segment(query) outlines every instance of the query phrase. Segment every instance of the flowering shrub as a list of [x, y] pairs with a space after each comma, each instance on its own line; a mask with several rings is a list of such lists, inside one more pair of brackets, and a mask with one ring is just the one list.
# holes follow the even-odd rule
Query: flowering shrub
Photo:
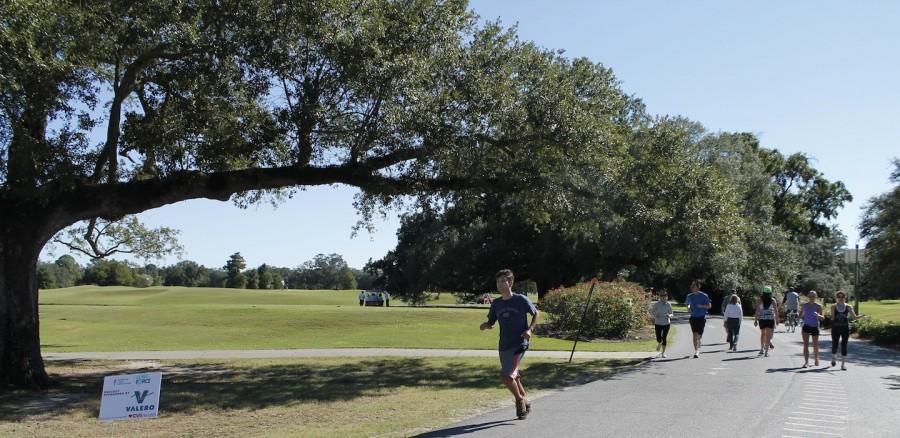
[[582, 339], [608, 338], [615, 339], [623, 339], [632, 331], [649, 322], [648, 315], [649, 301], [641, 286], [634, 283], [624, 282], [602, 282], [597, 284], [587, 313], [585, 314], [585, 305], [592, 283], [582, 283], [571, 287], [555, 289], [548, 292], [540, 302], [540, 308], [547, 318], [542, 328], [553, 336], [569, 339], [573, 339], [577, 336], [583, 315], [586, 316], [583, 326]]

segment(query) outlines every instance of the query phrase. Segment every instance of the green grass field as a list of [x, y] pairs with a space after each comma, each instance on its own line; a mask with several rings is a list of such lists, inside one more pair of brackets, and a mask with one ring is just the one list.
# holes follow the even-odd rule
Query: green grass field
[[[0, 393], [0, 436], [20, 437], [127, 436], [156, 437], [191, 436], [244, 437], [248, 436], [359, 437], [369, 436], [406, 437], [444, 426], [486, 410], [502, 407], [513, 413], [511, 397], [497, 377], [497, 361], [493, 358], [376, 358], [283, 359], [273, 360], [128, 362], [48, 362], [48, 371], [61, 385], [46, 391], [13, 391]], [[113, 374], [151, 371], [163, 372], [158, 418], [144, 421], [101, 422], [97, 420], [103, 376]], [[633, 371], [635, 361], [576, 361], [570, 364], [564, 361], [532, 358], [523, 363], [524, 381], [531, 397], [539, 396], [541, 391], [581, 382], [613, 378], [617, 373]]]
[[[358, 307], [357, 291], [268, 291], [165, 287], [145, 288], [80, 286], [75, 288], [46, 290], [40, 292], [41, 337], [43, 350], [55, 352], [244, 349], [359, 348], [416, 348], [493, 349], [497, 344], [497, 330], [481, 332], [477, 327], [485, 318], [486, 308], [452, 307], [405, 307], [394, 299], [390, 308]], [[579, 351], [650, 351], [656, 344], [652, 341], [635, 342], [601, 342], [579, 343]], [[569, 340], [535, 337], [532, 344], [534, 350], [568, 350], [573, 344]], [[442, 294], [440, 302], [448, 298], [455, 303], [451, 294]]]
[[900, 322], [900, 300], [884, 300], [882, 301], [869, 301], [860, 303], [860, 312], [864, 315], [868, 315], [873, 318], [886, 321], [891, 321]]

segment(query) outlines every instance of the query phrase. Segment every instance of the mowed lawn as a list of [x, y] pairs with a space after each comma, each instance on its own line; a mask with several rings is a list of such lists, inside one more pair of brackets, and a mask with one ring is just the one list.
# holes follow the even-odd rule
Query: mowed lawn
[[[497, 347], [497, 330], [481, 332], [477, 326], [485, 319], [487, 308], [455, 307], [442, 303], [441, 307], [408, 307], [394, 299], [390, 308], [358, 307], [357, 291], [263, 291], [224, 289], [164, 287], [144, 288], [82, 286], [73, 288], [40, 291], [41, 337], [43, 351], [51, 352], [244, 349], [360, 348], [414, 348], [493, 349]], [[637, 342], [579, 342], [579, 351], [649, 351], [656, 345], [651, 341]], [[534, 350], [567, 350], [573, 345], [569, 340], [535, 337], [532, 344]], [[448, 300], [443, 293], [440, 301]]]
[[[485, 410], [503, 407], [511, 420], [515, 416], [510, 394], [498, 381], [496, 358], [376, 358], [365, 359], [345, 358], [215, 361], [107, 362], [48, 362], [48, 371], [61, 385], [45, 391], [12, 391], [0, 394], [0, 436], [21, 437], [61, 437], [130, 436], [153, 437], [195, 436], [239, 437], [254, 436], [350, 437], [377, 436], [406, 437], [447, 425]], [[101, 422], [97, 420], [102, 383], [105, 375], [159, 370], [163, 375], [159, 406], [160, 418], [140, 421]], [[523, 378], [532, 398], [539, 397], [542, 391], [588, 381], [610, 379], [618, 373], [637, 371], [636, 361], [566, 361], [533, 358], [523, 363]]]
[[873, 318], [886, 321], [891, 321], [900, 322], [900, 300], [884, 300], [882, 301], [869, 301], [860, 303], [860, 312], [864, 315], [868, 315]]

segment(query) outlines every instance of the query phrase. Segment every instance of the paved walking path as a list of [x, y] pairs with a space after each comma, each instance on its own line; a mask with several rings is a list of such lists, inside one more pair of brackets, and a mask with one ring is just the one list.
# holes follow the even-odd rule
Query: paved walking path
[[[532, 401], [533, 413], [525, 420], [516, 420], [512, 401], [505, 407], [423, 435], [427, 437], [467, 436], [488, 437], [690, 437], [694, 438], [732, 436], [797, 438], [876, 437], [900, 437], [900, 356], [897, 352], [855, 340], [850, 340], [850, 359], [847, 372], [829, 365], [831, 341], [827, 331], [819, 338], [821, 365], [803, 369], [801, 332], [784, 333], [782, 326], [777, 329], [770, 357], [759, 356], [759, 331], [746, 319], [742, 326], [738, 352], [728, 353], [721, 319], [713, 316], [708, 322], [699, 359], [691, 358], [690, 331], [683, 316], [673, 323], [680, 325], [674, 340], [670, 340], [669, 358], [652, 360], [623, 373], [583, 385], [553, 392]], [[522, 379], [528, 388], [527, 372]]]
[[[73, 360], [155, 360], [178, 359], [236, 359], [281, 358], [330, 357], [385, 357], [389, 356], [406, 357], [497, 357], [497, 350], [416, 349], [372, 348], [347, 348], [345, 349], [301, 349], [279, 350], [206, 350], [184, 351], [142, 351], [120, 352], [46, 352], [42, 354], [46, 361]], [[575, 351], [575, 358], [588, 359], [645, 359], [656, 353], [640, 352], [589, 352]], [[569, 358], [570, 351], [536, 351], [528, 351], [528, 357]]]

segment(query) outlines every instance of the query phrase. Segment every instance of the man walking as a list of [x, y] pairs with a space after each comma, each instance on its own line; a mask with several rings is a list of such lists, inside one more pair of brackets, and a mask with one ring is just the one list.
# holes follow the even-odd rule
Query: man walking
[[[518, 368], [524, 355], [528, 348], [532, 332], [539, 319], [539, 312], [526, 296], [512, 293], [511, 289], [514, 281], [513, 271], [504, 268], [495, 275], [497, 288], [501, 295], [500, 299], [493, 300], [488, 313], [488, 319], [479, 326], [481, 330], [492, 329], [495, 322], [499, 321], [500, 325], [499, 344], [499, 356], [501, 364], [501, 380], [514, 396], [518, 419], [525, 419], [531, 410]], [[533, 316], [529, 326], [527, 319], [529, 313]]]
[[698, 359], [699, 355], [700, 345], [706, 322], [706, 315], [708, 310], [711, 306], [711, 301], [708, 295], [704, 292], [700, 292], [700, 284], [699, 280], [694, 280], [691, 285], [691, 293], [687, 295], [686, 301], [690, 312], [690, 324], [693, 335], [693, 343], [695, 350], [693, 357]]

